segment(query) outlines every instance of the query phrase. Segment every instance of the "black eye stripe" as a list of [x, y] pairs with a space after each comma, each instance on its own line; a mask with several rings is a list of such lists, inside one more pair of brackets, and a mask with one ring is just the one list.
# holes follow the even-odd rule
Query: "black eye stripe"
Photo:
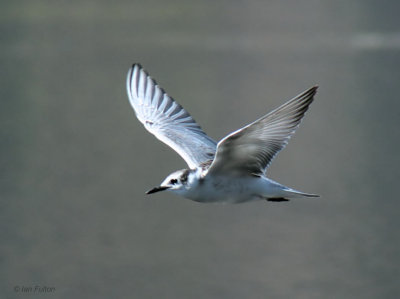
[[178, 182], [177, 179], [171, 179], [170, 182], [172, 184], [176, 184]]
[[188, 176], [190, 172], [189, 170], [185, 170], [180, 178], [182, 183], [185, 183], [187, 181], [188, 177]]

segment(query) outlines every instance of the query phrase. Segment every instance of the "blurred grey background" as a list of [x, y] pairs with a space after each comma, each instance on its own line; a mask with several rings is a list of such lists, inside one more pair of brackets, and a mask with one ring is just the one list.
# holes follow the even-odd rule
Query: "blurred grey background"
[[[400, 6], [398, 1], [156, 1], [2, 1], [0, 5], [1, 180], [0, 193], [0, 298], [27, 297], [13, 288], [43, 286], [56, 288], [45, 297], [70, 298], [399, 298], [400, 257], [398, 180], [399, 176], [399, 148]], [[274, 161], [268, 174], [272, 179], [302, 191], [320, 194], [321, 198], [278, 203], [257, 202], [238, 205], [199, 204], [164, 192], [150, 197], [143, 192], [160, 183], [171, 171], [187, 167], [179, 156], [147, 132], [137, 120], [128, 102], [125, 90], [125, 74], [133, 62], [140, 62], [166, 91], [186, 108], [209, 135], [217, 140], [266, 113], [314, 84], [321, 85], [316, 99], [290, 144]]]

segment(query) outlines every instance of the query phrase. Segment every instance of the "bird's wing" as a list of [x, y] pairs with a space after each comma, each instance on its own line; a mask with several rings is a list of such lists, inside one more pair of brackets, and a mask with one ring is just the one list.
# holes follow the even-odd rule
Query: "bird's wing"
[[234, 175], [257, 174], [255, 175], [264, 174], [271, 161], [278, 152], [284, 148], [290, 138], [294, 133], [304, 115], [312, 101], [317, 90], [317, 86], [315, 86], [292, 99], [263, 117], [248, 125], [228, 135], [218, 143], [216, 155], [208, 171], [209, 174], [229, 174]]
[[190, 168], [194, 168], [202, 163], [214, 158], [216, 147], [216, 142], [205, 134], [200, 127], [188, 113], [173, 99], [145, 72], [140, 64], [134, 64], [127, 74], [127, 91], [130, 102], [140, 122], [142, 122], [146, 129], [177, 152], [186, 162]]

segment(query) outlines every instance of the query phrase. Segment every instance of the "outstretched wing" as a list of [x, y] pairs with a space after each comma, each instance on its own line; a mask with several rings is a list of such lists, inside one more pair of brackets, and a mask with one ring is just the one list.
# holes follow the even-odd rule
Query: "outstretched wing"
[[234, 175], [257, 174], [255, 175], [264, 174], [270, 163], [277, 153], [284, 148], [295, 131], [312, 101], [318, 87], [315, 86], [292, 99], [263, 117], [241, 129], [234, 132], [223, 139], [218, 143], [217, 152], [214, 160], [209, 169], [208, 173], [213, 174], [229, 174]]
[[216, 142], [205, 134], [200, 127], [188, 113], [161, 88], [157, 84], [143, 69], [140, 64], [134, 64], [127, 74], [127, 91], [129, 99], [138, 119], [145, 127], [150, 132], [177, 152], [186, 162], [190, 168], [194, 168], [202, 163], [213, 159], [216, 149]]

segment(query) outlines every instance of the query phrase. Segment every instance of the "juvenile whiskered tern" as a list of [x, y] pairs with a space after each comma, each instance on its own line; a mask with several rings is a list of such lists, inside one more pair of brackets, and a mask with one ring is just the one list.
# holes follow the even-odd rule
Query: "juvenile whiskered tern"
[[305, 197], [317, 197], [318, 195], [305, 193], [289, 188], [269, 179], [265, 175], [266, 170], [277, 153], [284, 148], [288, 141], [295, 131], [312, 101], [317, 90], [317, 86], [312, 87], [256, 121], [228, 135], [217, 143], [203, 132], [200, 127], [189, 114], [156, 83], [139, 64], [134, 64], [127, 74], [127, 91], [129, 99], [139, 121], [143, 123], [146, 129], [177, 152], [188, 164], [189, 169], [178, 170], [169, 175], [159, 186], [149, 190], [147, 194], [167, 190], [198, 202], [219, 202], [236, 203], [264, 199], [270, 201], [287, 201], [292, 198]]

